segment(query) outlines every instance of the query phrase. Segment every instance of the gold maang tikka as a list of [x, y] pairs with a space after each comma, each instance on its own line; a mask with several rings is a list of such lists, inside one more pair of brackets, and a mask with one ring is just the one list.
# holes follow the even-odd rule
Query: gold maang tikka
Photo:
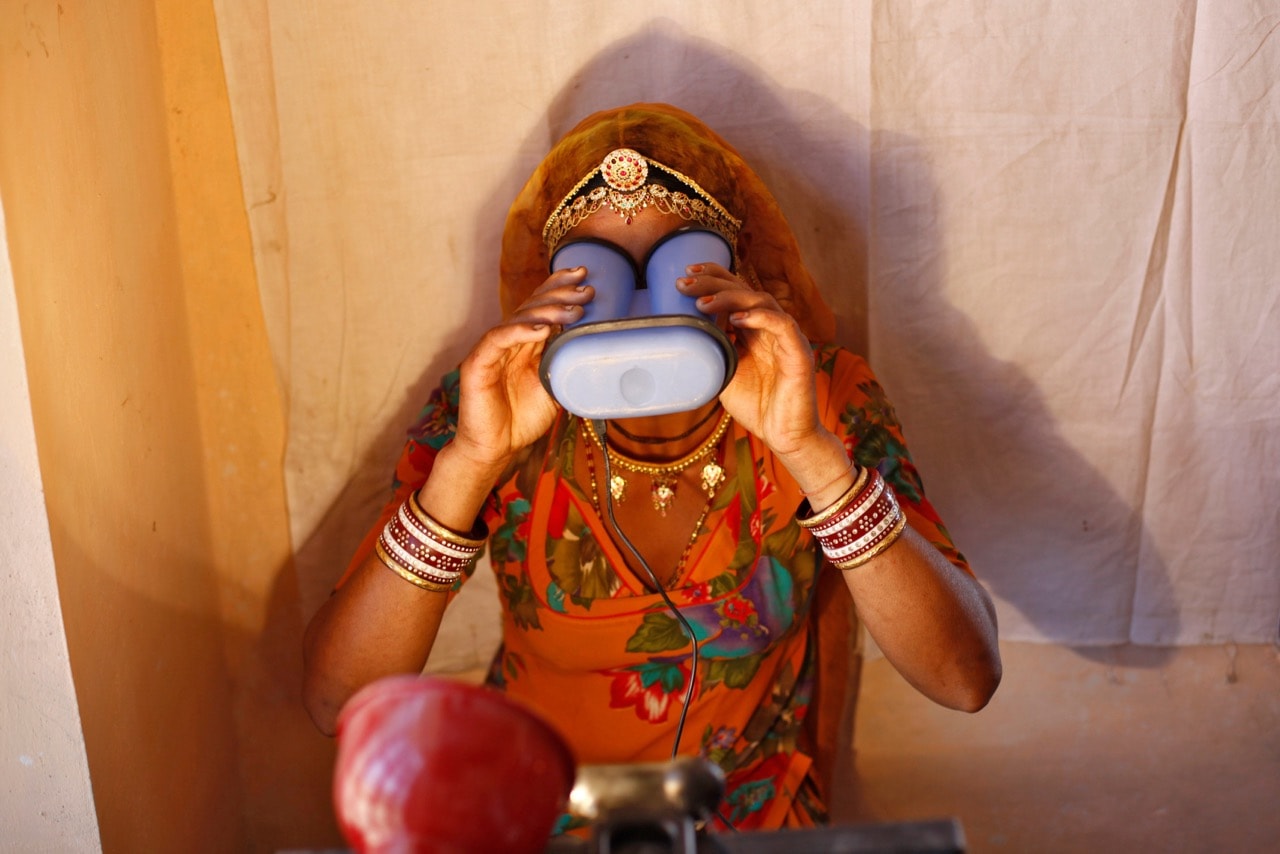
[[567, 233], [601, 208], [608, 207], [630, 224], [635, 216], [651, 206], [666, 214], [674, 214], [689, 222], [694, 222], [723, 236], [732, 247], [742, 223], [691, 177], [629, 148], [620, 148], [612, 151], [577, 183], [560, 202], [545, 222], [542, 233], [543, 242], [551, 252]]
[[620, 504], [626, 499], [629, 485], [624, 472], [647, 475], [651, 478], [651, 496], [654, 508], [663, 517], [674, 503], [679, 477], [689, 468], [706, 457], [701, 473], [700, 480], [702, 490], [710, 496], [725, 479], [725, 472], [713, 453], [731, 424], [731, 417], [726, 411], [709, 437], [690, 453], [672, 462], [659, 464], [634, 460], [605, 445], [589, 426], [584, 425], [583, 429], [595, 445], [607, 454], [612, 470], [609, 488], [614, 501]]

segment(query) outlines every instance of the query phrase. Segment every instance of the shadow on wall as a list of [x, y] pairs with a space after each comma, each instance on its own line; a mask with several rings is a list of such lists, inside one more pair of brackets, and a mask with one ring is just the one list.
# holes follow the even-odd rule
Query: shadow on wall
[[699, 117], [737, 148], [771, 189], [794, 231], [806, 262], [838, 317], [838, 339], [853, 350], [864, 353], [867, 345], [867, 223], [861, 202], [868, 194], [868, 130], [815, 93], [785, 88], [748, 59], [715, 43], [689, 35], [668, 19], [657, 19], [641, 32], [606, 47], [573, 76], [548, 106], [546, 129], [531, 137], [525, 151], [538, 152], [536, 160], [515, 164], [509, 186], [519, 188], [550, 144], [592, 112], [636, 102], [659, 101], [673, 104]]
[[[1115, 646], [1129, 643], [1136, 618], [1159, 621], [1168, 637], [1176, 636], [1180, 615], [1168, 573], [1144, 527], [1140, 505], [1135, 507], [1066, 439], [1035, 382], [1016, 365], [996, 359], [982, 346], [982, 329], [946, 299], [945, 242], [939, 228], [941, 201], [930, 163], [930, 151], [908, 136], [878, 131], [872, 159], [872, 210], [880, 212], [870, 246], [874, 283], [872, 332], [878, 357], [886, 356], [895, 372], [886, 385], [908, 428], [907, 436], [933, 499], [982, 582], [996, 595], [1006, 624], [1021, 621], [1019, 633], [1067, 645], [1087, 659], [1113, 662]], [[1166, 646], [1141, 659], [1145, 666], [1159, 667], [1173, 651]], [[1135, 436], [1133, 459], [1145, 455], [1145, 437]], [[1114, 422], [1106, 424], [1113, 435], [1138, 434]], [[1036, 327], [1052, 319], [1035, 317]]]
[[[831, 102], [812, 93], [784, 89], [748, 60], [660, 18], [641, 31], [604, 48], [574, 76], [548, 105], [545, 124], [532, 129], [482, 206], [476, 229], [475, 284], [467, 318], [394, 410], [388, 408], [379, 438], [298, 556], [305, 614], [313, 614], [384, 503], [396, 456], [431, 389], [495, 316], [499, 240], [508, 206], [553, 140], [593, 111], [638, 101], [666, 101], [698, 115], [735, 145], [772, 188], [794, 228], [808, 265], [839, 317], [839, 343], [864, 354], [869, 344], [868, 301], [874, 298], [877, 357], [892, 354], [882, 378], [904, 421], [931, 496], [984, 583], [1043, 638], [1067, 644], [1128, 642], [1141, 556], [1145, 599], [1156, 602], [1176, 625], [1177, 610], [1166, 573], [1144, 533], [1141, 517], [1063, 437], [1035, 384], [1015, 366], [994, 359], [981, 345], [976, 325], [943, 298], [944, 264], [927, 152], [906, 137], [875, 136]], [[1083, 646], [1077, 652], [1088, 658], [1110, 659], [1108, 648]], [[884, 214], [871, 227], [863, 200]], [[893, 374], [904, 361], [914, 366], [910, 375]]]
[[[109, 622], [81, 619], [65, 623], [72, 650], [110, 645], [111, 667], [85, 660], [75, 669], [82, 725], [91, 763], [94, 802], [103, 851], [231, 850], [264, 854], [296, 847], [341, 844], [330, 804], [334, 745], [314, 728], [301, 705], [300, 628], [296, 583], [291, 564], [277, 570], [260, 632], [218, 615], [218, 603], [257, 601], [258, 592], [224, 587], [214, 600], [215, 573], [186, 530], [167, 530], [140, 515], [129, 523], [173, 580], [164, 586], [130, 576], [136, 568], [79, 540], [76, 523], [50, 517], [51, 534], [60, 547], [59, 564], [76, 569], [78, 594]], [[187, 508], [197, 520], [203, 491], [194, 488]], [[129, 627], [127, 631], [108, 632], [110, 625]]]
[[338, 744], [315, 728], [303, 705], [302, 634], [310, 613], [300, 613], [297, 577], [292, 564], [285, 564], [277, 574], [265, 607], [263, 628], [260, 633], [227, 632], [223, 640], [237, 688], [234, 708], [241, 745], [240, 762], [242, 813], [250, 835], [251, 851], [265, 853], [307, 847], [331, 847], [343, 843], [332, 806], [332, 775]]
[[308, 617], [319, 607], [387, 499], [392, 471], [407, 434], [432, 390], [481, 334], [499, 319], [496, 308], [499, 246], [507, 211], [521, 187], [555, 140], [591, 112], [638, 101], [667, 101], [696, 114], [733, 143], [768, 183], [789, 219], [816, 280], [836, 284], [823, 291], [837, 313], [839, 340], [860, 352], [866, 348], [866, 225], [863, 212], [850, 201], [866, 197], [867, 130], [810, 93], [781, 90], [758, 68], [714, 43], [688, 36], [670, 21], [659, 19], [635, 35], [607, 47], [583, 67], [548, 105], [545, 122], [532, 129], [479, 207], [475, 236], [474, 283], [467, 316], [394, 409], [387, 409], [381, 431], [350, 480], [297, 555], [304, 610]]

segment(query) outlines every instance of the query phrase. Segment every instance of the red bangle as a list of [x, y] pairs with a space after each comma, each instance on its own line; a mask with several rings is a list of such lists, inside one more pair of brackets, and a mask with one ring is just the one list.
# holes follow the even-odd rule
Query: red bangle
[[452, 588], [459, 578], [472, 566], [483, 546], [487, 531], [482, 522], [468, 535], [463, 535], [441, 525], [424, 512], [412, 494], [400, 507], [384, 527], [375, 545], [377, 555], [386, 566], [406, 580], [424, 589], [435, 591], [446, 591]]
[[800, 525], [811, 531], [831, 564], [842, 570], [855, 568], [867, 562], [888, 548], [901, 534], [905, 527], [905, 517], [891, 488], [876, 470], [865, 471], [850, 490], [822, 513], [814, 514], [806, 501], [801, 507], [797, 520]]

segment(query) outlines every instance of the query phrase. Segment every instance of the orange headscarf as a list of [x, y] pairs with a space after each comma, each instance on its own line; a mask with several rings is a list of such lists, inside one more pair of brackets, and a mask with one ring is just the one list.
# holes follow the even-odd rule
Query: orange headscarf
[[502, 243], [500, 299], [504, 315], [510, 315], [548, 276], [549, 256], [541, 238], [545, 221], [566, 194], [613, 150], [627, 147], [691, 177], [742, 223], [735, 251], [747, 280], [772, 294], [812, 341], [827, 342], [834, 337], [835, 319], [803, 262], [793, 233], [771, 192], [730, 144], [694, 116], [666, 104], [636, 104], [592, 114], [577, 125], [549, 152], [515, 200], [507, 219]]

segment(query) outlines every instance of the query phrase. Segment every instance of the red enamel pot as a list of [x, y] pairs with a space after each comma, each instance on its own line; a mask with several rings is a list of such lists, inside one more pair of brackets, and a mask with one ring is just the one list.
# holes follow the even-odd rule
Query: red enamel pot
[[431, 677], [397, 676], [376, 681], [353, 696], [344, 707], [338, 720], [338, 750], [333, 792], [339, 826], [353, 849], [371, 854], [398, 852], [541, 852], [574, 784], [575, 764], [571, 752], [557, 732], [530, 711], [492, 689]]

